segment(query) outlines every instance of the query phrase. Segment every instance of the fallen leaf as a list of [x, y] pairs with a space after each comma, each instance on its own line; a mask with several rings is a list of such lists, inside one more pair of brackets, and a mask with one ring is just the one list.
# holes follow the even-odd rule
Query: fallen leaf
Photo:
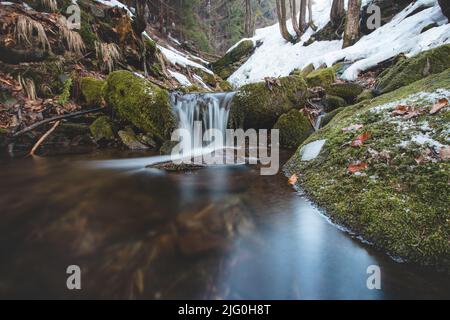
[[298, 176], [295, 174], [293, 175], [292, 175], [290, 179], [289, 178], [288, 182], [290, 185], [294, 185], [296, 184], [298, 180]]
[[368, 167], [367, 163], [359, 161], [360, 162], [357, 162], [348, 166], [348, 172], [354, 174], [358, 172], [360, 172], [366, 170]]
[[404, 115], [408, 113], [411, 107], [406, 105], [397, 105], [392, 113], [392, 115], [396, 116], [400, 115]]
[[450, 160], [450, 148], [448, 145], [447, 147], [441, 148], [441, 149], [439, 153], [441, 160]]
[[449, 102], [447, 99], [443, 98], [443, 99], [438, 100], [438, 102], [432, 106], [432, 108], [430, 112], [431, 115], [438, 113], [440, 110], [447, 106], [448, 106]]
[[363, 146], [366, 141], [371, 138], [371, 133], [369, 132], [365, 132], [357, 137], [353, 142], [352, 140], [351, 146], [354, 147], [359, 147]]
[[354, 124], [346, 128], [343, 128], [342, 131], [345, 132], [356, 131], [364, 127], [363, 126], [363, 125], [358, 124]]

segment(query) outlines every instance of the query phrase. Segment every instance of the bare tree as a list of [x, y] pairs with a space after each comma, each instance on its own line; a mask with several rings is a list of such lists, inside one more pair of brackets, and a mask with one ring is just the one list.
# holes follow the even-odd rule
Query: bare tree
[[360, 24], [361, 4], [361, 0], [349, 0], [347, 18], [344, 36], [344, 42], [343, 47], [345, 48], [351, 46], [356, 43], [359, 38], [360, 32]]
[[303, 33], [300, 29], [299, 25], [299, 21], [297, 19], [297, 0], [289, 0], [291, 16], [292, 25], [295, 32], [297, 36], [297, 38], [300, 38]]
[[253, 36], [254, 30], [254, 17], [253, 13], [251, 0], [245, 0], [245, 13], [244, 30], [245, 36], [249, 37]]
[[287, 18], [286, 1], [284, 0], [276, 0], [276, 5], [277, 13], [279, 24], [280, 32], [283, 38], [287, 41], [291, 42], [294, 40], [293, 39], [292, 35], [288, 31], [286, 22]]
[[330, 14], [330, 19], [333, 25], [337, 25], [341, 23], [343, 16], [344, 18], [345, 13], [344, 0], [333, 0], [332, 6]]

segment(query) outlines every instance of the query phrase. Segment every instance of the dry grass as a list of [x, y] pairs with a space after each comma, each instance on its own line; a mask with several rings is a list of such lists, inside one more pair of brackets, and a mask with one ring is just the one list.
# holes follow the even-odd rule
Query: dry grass
[[55, 12], [58, 10], [58, 5], [56, 0], [40, 0], [41, 5], [45, 8], [49, 9], [50, 11]]
[[121, 57], [120, 48], [114, 43], [95, 42], [96, 54], [97, 58], [102, 60], [103, 63], [102, 68], [111, 72], [112, 72], [117, 62], [121, 60]]
[[50, 44], [44, 29], [41, 23], [23, 15], [18, 15], [17, 19], [15, 31], [15, 36], [19, 43], [26, 43], [33, 46], [33, 40], [37, 41], [38, 44], [45, 50], [51, 51]]
[[85, 49], [85, 45], [81, 36], [78, 32], [69, 29], [68, 27], [67, 20], [64, 16], [60, 16], [58, 19], [59, 31], [61, 36], [64, 40], [66, 44], [69, 51], [75, 53], [75, 54], [80, 56]]
[[20, 84], [22, 88], [22, 90], [24, 90], [28, 98], [33, 101], [37, 99], [36, 89], [34, 81], [31, 79], [26, 79], [22, 78], [19, 74], [18, 79], [18, 81]]

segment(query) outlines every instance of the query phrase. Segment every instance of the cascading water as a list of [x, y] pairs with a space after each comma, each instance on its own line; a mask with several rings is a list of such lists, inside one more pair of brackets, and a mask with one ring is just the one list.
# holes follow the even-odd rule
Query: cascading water
[[[203, 147], [202, 141], [202, 137], [198, 137], [201, 132], [206, 133], [211, 129], [220, 131], [225, 140], [232, 98], [235, 92], [226, 92], [224, 93], [204, 93], [200, 94], [196, 93], [187, 94], [173, 93], [171, 96], [171, 100], [174, 111], [178, 119], [178, 128], [186, 130], [189, 132], [191, 139], [190, 144], [192, 149], [198, 149]], [[214, 141], [214, 148], [216, 149], [224, 146], [225, 142], [224, 140], [221, 141]], [[199, 121], [202, 125], [199, 131], [198, 125]]]

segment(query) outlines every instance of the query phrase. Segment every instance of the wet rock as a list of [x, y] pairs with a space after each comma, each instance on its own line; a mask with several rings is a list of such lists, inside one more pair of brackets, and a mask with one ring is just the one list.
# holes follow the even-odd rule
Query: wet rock
[[105, 92], [105, 96], [106, 100], [117, 113], [119, 117], [130, 122], [136, 127], [144, 132], [149, 133], [156, 139], [160, 141], [165, 141], [169, 139], [172, 132], [176, 125], [176, 121], [170, 104], [169, 95], [167, 91], [156, 86], [146, 80], [136, 76], [132, 73], [127, 71], [115, 71], [108, 76]]
[[168, 161], [168, 162], [161, 163], [148, 166], [147, 167], [147, 168], [151, 168], [163, 170], [170, 172], [185, 172], [197, 170], [202, 169], [206, 167], [205, 165], [191, 164], [183, 164], [185, 163], [179, 164], [173, 163], [172, 161]]
[[296, 148], [306, 140], [314, 131], [314, 130], [310, 122], [304, 114], [297, 110], [291, 110], [289, 113], [282, 115], [272, 129], [280, 129], [280, 146], [288, 148]]
[[233, 98], [230, 113], [230, 123], [231, 127], [236, 128], [271, 129], [281, 115], [288, 112], [294, 108], [299, 108], [304, 105], [308, 94], [306, 82], [301, 76], [294, 75], [292, 76], [278, 78], [275, 84], [270, 88], [264, 83], [255, 83], [242, 86]]
[[132, 129], [128, 128], [129, 129], [119, 131], [118, 134], [123, 144], [132, 150], [146, 150], [150, 148], [141, 142], [138, 139]]
[[95, 141], [98, 142], [102, 140], [109, 141], [114, 140], [115, 137], [114, 134], [113, 126], [111, 120], [106, 116], [102, 116], [98, 118], [90, 125], [90, 131]]

